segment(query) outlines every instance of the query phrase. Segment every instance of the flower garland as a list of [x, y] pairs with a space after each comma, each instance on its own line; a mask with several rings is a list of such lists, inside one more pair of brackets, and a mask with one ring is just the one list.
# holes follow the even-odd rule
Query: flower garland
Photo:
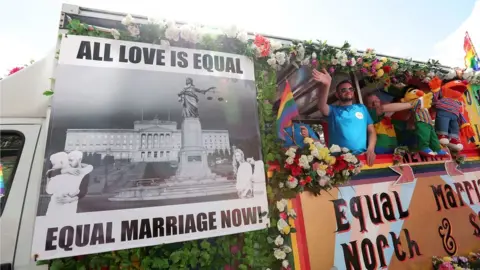
[[[188, 265], [213, 269], [223, 264], [225, 269], [231, 269], [231, 265], [237, 265], [239, 269], [271, 269], [290, 270], [293, 258], [290, 235], [296, 231], [291, 225], [296, 217], [296, 212], [288, 207], [288, 199], [294, 198], [301, 192], [306, 190], [318, 195], [321, 190], [328, 190], [338, 185], [345, 184], [354, 175], [359, 174], [362, 164], [348, 149], [335, 146], [328, 148], [310, 138], [305, 138], [306, 148], [290, 148], [284, 153], [275, 135], [275, 117], [272, 104], [276, 101], [277, 80], [276, 71], [291, 65], [296, 67], [307, 65], [317, 68], [327, 68], [330, 73], [341, 71], [361, 72], [373, 82], [386, 84], [401, 82], [408, 75], [431, 77], [442, 71], [438, 62], [432, 60], [423, 65], [412, 61], [390, 59], [385, 57], [377, 57], [374, 49], [368, 49], [362, 53], [354, 49], [347, 43], [338, 49], [323, 42], [304, 41], [287, 44], [256, 34], [251, 40], [246, 31], [233, 26], [220, 30], [216, 30], [196, 25], [179, 25], [174, 22], [149, 19], [146, 24], [139, 24], [130, 14], [121, 20], [123, 26], [119, 29], [109, 29], [90, 25], [68, 18], [68, 35], [81, 35], [181, 47], [220, 51], [245, 55], [254, 59], [262, 145], [262, 152], [268, 166], [268, 180], [267, 192], [269, 201], [271, 226], [268, 231], [249, 232], [241, 235], [242, 246], [238, 246], [239, 236], [229, 236], [217, 237], [213, 246], [207, 240], [186, 242], [180, 247], [173, 245], [143, 248], [85, 256], [80, 259], [59, 259], [48, 262], [60, 269], [67, 269], [66, 264], [77, 267], [87, 265], [94, 267], [101, 266], [135, 265], [144, 267], [154, 267], [162, 269], [182, 269]], [[46, 95], [52, 95], [54, 91], [48, 90]]]
[[480, 269], [480, 252], [475, 253], [471, 252], [466, 256], [455, 256], [449, 257], [447, 256], [442, 258], [434, 256], [432, 259], [433, 266], [435, 270], [452, 270], [475, 269]]

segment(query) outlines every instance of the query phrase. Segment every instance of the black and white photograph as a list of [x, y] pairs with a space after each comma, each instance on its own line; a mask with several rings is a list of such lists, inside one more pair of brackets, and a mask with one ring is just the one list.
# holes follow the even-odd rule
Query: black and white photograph
[[[52, 101], [52, 114], [37, 216], [36, 238], [47, 227], [55, 225], [55, 220], [72, 218], [80, 224], [89, 223], [89, 214], [97, 213], [97, 217], [105, 217], [105, 222], [110, 221], [109, 216], [119, 214], [118, 210], [134, 210], [140, 215], [140, 210], [156, 208], [159, 214], [167, 207], [193, 213], [222, 210], [227, 205], [238, 205], [239, 209], [249, 205], [260, 206], [267, 212], [265, 173], [261, 152], [255, 82], [252, 78], [246, 79], [224, 76], [218, 71], [212, 76], [187, 67], [176, 73], [177, 68], [169, 71], [138, 68], [107, 66], [85, 59], [79, 62], [77, 51], [69, 51], [80, 43], [79, 37], [69, 37], [63, 41], [60, 59], [56, 72], [55, 94]], [[253, 230], [251, 226], [236, 228], [235, 232]], [[253, 72], [253, 65], [245, 65], [240, 68]], [[69, 63], [67, 57], [76, 57], [75, 62]], [[170, 242], [183, 241], [182, 237], [178, 237]], [[264, 228], [266, 224], [259, 224], [256, 229]], [[232, 232], [219, 232], [218, 236]], [[40, 218], [44, 224], [38, 226]], [[125, 220], [123, 215], [117, 220]]]

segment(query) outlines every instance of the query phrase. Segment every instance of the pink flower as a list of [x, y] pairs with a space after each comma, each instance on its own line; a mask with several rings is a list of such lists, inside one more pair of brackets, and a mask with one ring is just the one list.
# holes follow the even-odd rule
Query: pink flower
[[367, 72], [369, 71], [365, 68], [361, 68], [361, 72], [365, 74], [369, 73]]
[[281, 215], [279, 215], [281, 219], [286, 220], [287, 220], [288, 216], [287, 213], [283, 212], [281, 213], [279, 214]]
[[335, 68], [334, 67], [330, 67], [329, 70], [328, 70], [330, 74], [333, 74], [335, 72]]
[[352, 61], [350, 60], [348, 60], [347, 63], [348, 66], [352, 66]]
[[326, 178], [321, 178], [319, 181], [319, 185], [323, 187], [328, 184], [329, 180]]
[[454, 269], [453, 265], [449, 262], [445, 262], [441, 264], [439, 268], [439, 270], [454, 270]]
[[239, 247], [236, 245], [234, 245], [230, 247], [230, 252], [233, 254], [237, 254], [239, 251]]
[[360, 63], [360, 66], [363, 62], [363, 58], [359, 57], [360, 58], [356, 58], [358, 59], [356, 60], [359, 65]]
[[9, 76], [23, 69], [23, 67], [16, 67], [12, 69], [11, 69], [8, 74], [8, 76]]
[[224, 270], [233, 270], [233, 268], [229, 265], [225, 265], [224, 268]]
[[318, 61], [315, 59], [314, 58], [311, 62], [311, 64], [314, 68], [315, 67], [318, 65]]

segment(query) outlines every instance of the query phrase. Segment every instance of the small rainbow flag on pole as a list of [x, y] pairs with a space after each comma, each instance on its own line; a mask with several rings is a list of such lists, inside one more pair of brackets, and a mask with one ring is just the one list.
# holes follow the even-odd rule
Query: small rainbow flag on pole
[[276, 121], [278, 137], [285, 140], [285, 129], [290, 123], [292, 119], [299, 115], [298, 109], [293, 96], [290, 85], [288, 81], [286, 81], [286, 85], [281, 98]]
[[3, 178], [3, 168], [1, 163], [0, 165], [0, 198], [4, 196], [5, 192], [5, 188]]
[[480, 61], [474, 47], [469, 35], [467, 31], [464, 40], [464, 50], [466, 54], [464, 59], [466, 68], [471, 68], [475, 71], [479, 71], [480, 67], [479, 63]]

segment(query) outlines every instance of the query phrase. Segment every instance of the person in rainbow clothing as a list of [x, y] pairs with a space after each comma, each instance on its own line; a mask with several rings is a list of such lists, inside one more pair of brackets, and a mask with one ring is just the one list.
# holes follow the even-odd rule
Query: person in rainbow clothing
[[373, 92], [371, 92], [366, 94], [363, 98], [363, 100], [373, 121], [376, 133], [377, 133], [377, 141], [375, 147], [375, 154], [393, 154], [395, 149], [398, 145], [397, 137], [394, 126], [392, 122], [391, 116], [396, 112], [407, 110], [412, 108], [412, 105], [409, 103], [398, 103], [382, 104], [380, 98]]

